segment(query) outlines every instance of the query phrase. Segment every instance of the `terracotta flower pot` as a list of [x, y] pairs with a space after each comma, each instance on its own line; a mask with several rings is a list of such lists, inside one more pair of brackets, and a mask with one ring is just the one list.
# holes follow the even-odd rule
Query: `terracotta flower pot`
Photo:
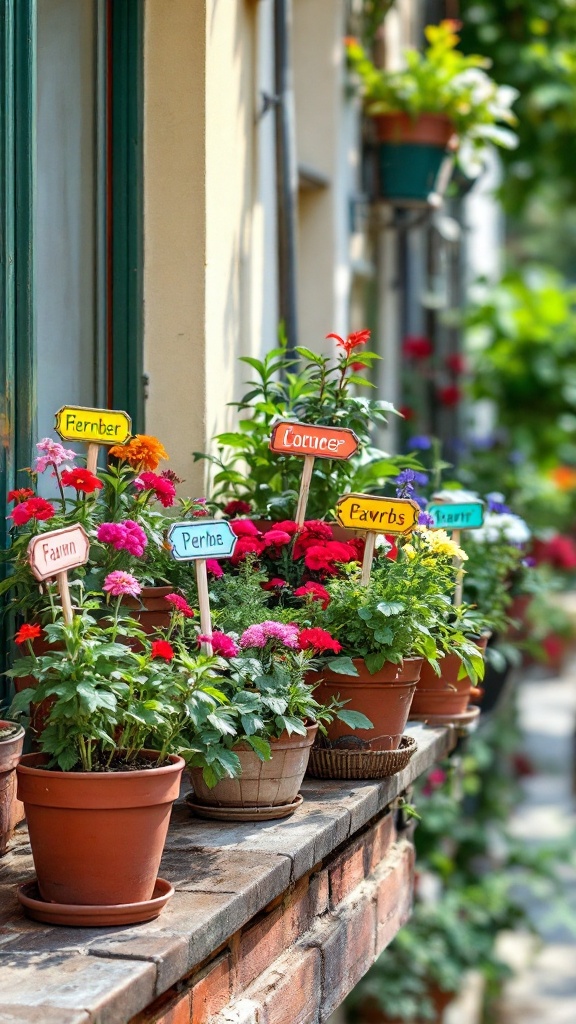
[[24, 809], [16, 794], [16, 767], [22, 752], [24, 737], [24, 728], [12, 722], [0, 720], [0, 856], [5, 854], [15, 826], [24, 818]]
[[[482, 690], [473, 686], [468, 676], [458, 679], [462, 662], [458, 655], [450, 654], [441, 660], [441, 675], [438, 677], [428, 662], [424, 662], [412, 704], [412, 713], [420, 715], [426, 714], [435, 715], [459, 715], [466, 712], [471, 698], [481, 697]], [[478, 638], [475, 642], [481, 652], [485, 652], [489, 637], [486, 635]]]
[[[308, 682], [316, 686], [315, 697], [321, 703], [327, 703], [339, 694], [340, 699], [348, 702], [347, 709], [364, 713], [372, 722], [375, 728], [355, 733], [356, 737], [368, 744], [368, 748], [374, 750], [392, 750], [398, 748], [406, 725], [423, 660], [419, 658], [405, 658], [402, 665], [386, 663], [380, 672], [370, 675], [363, 659], [353, 659], [359, 677], [344, 676], [327, 670], [319, 673], [308, 673]], [[333, 742], [351, 734], [351, 728], [336, 719], [327, 729], [329, 741]]]
[[[43, 767], [48, 760], [44, 754], [28, 754], [23, 757], [17, 769], [19, 797], [24, 804], [40, 894], [43, 900], [68, 905], [112, 905], [143, 902], [152, 898], [169, 822], [172, 804], [179, 794], [180, 779], [184, 766], [183, 758], [171, 754], [167, 766], [132, 771], [87, 773], [50, 771]], [[159, 756], [153, 751], [144, 751], [143, 755], [152, 762]]]
[[190, 772], [197, 802], [215, 807], [241, 808], [283, 806], [293, 803], [297, 796], [308, 764], [310, 749], [316, 736], [318, 725], [308, 726], [306, 736], [284, 733], [277, 739], [271, 740], [272, 756], [268, 761], [262, 761], [247, 744], [241, 744], [233, 749], [238, 754], [242, 767], [242, 774], [236, 779], [222, 779], [212, 790], [204, 784], [201, 768], [192, 768]]
[[170, 604], [165, 600], [166, 596], [175, 590], [170, 586], [155, 587], [143, 587], [139, 598], [133, 598], [128, 596], [123, 599], [122, 605], [134, 618], [138, 620], [144, 632], [150, 634], [158, 630], [163, 630], [168, 628], [170, 624], [171, 610]]

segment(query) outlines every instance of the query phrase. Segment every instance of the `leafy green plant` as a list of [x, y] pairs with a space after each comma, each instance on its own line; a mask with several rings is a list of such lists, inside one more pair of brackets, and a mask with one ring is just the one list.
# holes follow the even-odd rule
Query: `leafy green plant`
[[280, 419], [352, 429], [359, 438], [361, 453], [348, 461], [316, 459], [307, 511], [310, 518], [324, 518], [341, 494], [356, 489], [358, 479], [374, 488], [398, 473], [403, 466], [417, 464], [414, 459], [389, 456], [371, 445], [373, 428], [386, 423], [386, 415], [395, 411], [390, 403], [356, 395], [353, 389], [374, 387], [359, 371], [370, 367], [378, 355], [355, 350], [367, 341], [370, 332], [364, 331], [339, 340], [339, 354], [334, 361], [303, 347], [297, 348], [294, 356], [287, 351], [285, 339], [261, 360], [247, 356], [240, 360], [255, 370], [255, 379], [247, 382], [249, 389], [236, 406], [242, 416], [237, 429], [216, 435], [217, 455], [195, 452], [195, 460], [207, 459], [214, 468], [213, 499], [226, 513], [235, 514], [238, 500], [246, 505], [243, 512], [280, 519], [294, 516], [302, 471], [302, 459], [274, 454], [268, 448], [274, 423]]
[[366, 111], [369, 115], [404, 113], [415, 119], [422, 114], [443, 114], [452, 122], [461, 146], [468, 147], [466, 167], [469, 173], [478, 173], [482, 166], [481, 159], [488, 143], [510, 149], [517, 145], [517, 137], [510, 127], [517, 122], [511, 107], [518, 94], [514, 88], [497, 85], [486, 72], [492, 62], [485, 57], [474, 55], [468, 56], [456, 49], [459, 39], [454, 21], [445, 20], [438, 25], [429, 25], [425, 30], [428, 46], [422, 54], [416, 50], [407, 50], [404, 55], [406, 67], [398, 71], [387, 71], [376, 67], [356, 40], [347, 40], [347, 53], [351, 67], [359, 78]]
[[443, 531], [431, 531], [419, 526], [406, 543], [399, 543], [396, 559], [380, 558], [374, 563], [368, 585], [362, 586], [360, 569], [353, 565], [344, 570], [342, 575], [327, 583], [326, 588], [330, 598], [325, 608], [319, 601], [309, 601], [305, 612], [313, 623], [327, 629], [341, 644], [344, 655], [364, 659], [370, 673], [378, 672], [386, 662], [401, 663], [406, 656], [423, 656], [440, 672], [439, 659], [446, 653], [458, 653], [463, 662], [463, 673], [476, 680], [483, 673], [482, 659], [475, 644], [465, 635], [458, 622], [451, 614], [451, 598], [458, 570], [453, 559], [462, 553]]

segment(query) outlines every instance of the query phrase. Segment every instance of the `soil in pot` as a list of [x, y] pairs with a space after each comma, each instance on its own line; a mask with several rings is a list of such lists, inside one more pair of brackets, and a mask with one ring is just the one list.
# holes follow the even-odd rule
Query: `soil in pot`
[[[401, 666], [387, 662], [379, 673], [369, 674], [363, 659], [352, 659], [358, 672], [357, 678], [326, 671], [308, 674], [307, 681], [316, 687], [314, 697], [321, 703], [329, 703], [331, 699], [339, 695], [340, 699], [347, 702], [347, 709], [361, 712], [373, 722], [373, 729], [360, 730], [352, 735], [359, 749], [384, 750], [393, 750], [398, 748], [408, 719], [414, 693], [423, 663], [421, 658], [405, 658]], [[328, 738], [333, 744], [351, 736], [351, 729], [343, 722], [336, 720], [327, 727]]]
[[[151, 899], [156, 881], [173, 803], [178, 796], [184, 760], [171, 754], [168, 765], [135, 771], [103, 773], [62, 772], [46, 770], [47, 757], [41, 754], [28, 754], [23, 757], [17, 769], [19, 798], [24, 802], [39, 890], [42, 899], [50, 902], [88, 906], [137, 903]], [[147, 750], [144, 755], [151, 762], [156, 762], [158, 754]]]
[[23, 804], [17, 799], [16, 768], [22, 752], [24, 737], [24, 729], [16, 723], [0, 720], [0, 856], [6, 852], [15, 827], [24, 818], [24, 811]]
[[234, 748], [242, 764], [242, 774], [236, 779], [222, 779], [212, 790], [204, 784], [201, 768], [192, 768], [190, 772], [196, 801], [205, 805], [231, 808], [282, 807], [293, 803], [297, 796], [308, 764], [310, 749], [318, 731], [318, 725], [307, 726], [306, 736], [284, 733], [277, 739], [271, 740], [272, 758], [263, 762], [246, 743]]

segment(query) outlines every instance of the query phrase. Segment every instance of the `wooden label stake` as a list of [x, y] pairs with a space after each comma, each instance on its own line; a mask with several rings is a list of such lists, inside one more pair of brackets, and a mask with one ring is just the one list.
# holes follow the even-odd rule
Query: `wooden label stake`
[[[196, 577], [200, 615], [201, 634], [212, 637], [212, 630], [206, 562], [208, 558], [221, 559], [233, 556], [237, 538], [227, 520], [217, 520], [201, 519], [194, 521], [188, 521], [173, 523], [168, 532], [168, 540], [173, 558], [178, 561], [196, 561]], [[213, 651], [212, 644], [205, 641], [202, 646], [203, 653], [212, 655]]]
[[359, 440], [351, 429], [312, 425], [290, 421], [278, 421], [273, 429], [269, 444], [270, 450], [278, 454], [290, 455], [304, 458], [304, 465], [301, 480], [295, 520], [298, 526], [302, 526], [305, 520], [306, 510], [315, 458], [347, 460], [358, 450]]
[[69, 625], [72, 621], [73, 616], [68, 581], [68, 571], [86, 563], [88, 559], [90, 542], [85, 530], [81, 524], [75, 524], [71, 526], [39, 534], [31, 539], [28, 546], [28, 558], [33, 575], [39, 580], [56, 579], [61, 601], [64, 621]]
[[378, 534], [409, 535], [417, 524], [421, 510], [417, 503], [411, 499], [385, 497], [354, 493], [345, 495], [339, 498], [336, 505], [336, 516], [340, 525], [346, 528], [364, 532], [365, 538], [365, 547], [362, 568], [361, 585], [369, 586], [372, 565], [374, 556], [376, 538]]

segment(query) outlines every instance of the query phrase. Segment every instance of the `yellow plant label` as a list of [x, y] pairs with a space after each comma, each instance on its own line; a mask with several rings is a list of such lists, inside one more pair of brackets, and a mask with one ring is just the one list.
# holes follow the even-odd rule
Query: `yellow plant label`
[[73, 406], [64, 406], [56, 412], [55, 429], [63, 440], [76, 441], [92, 444], [112, 445], [125, 443], [131, 437], [131, 418], [126, 412], [113, 410], [86, 408]]
[[396, 535], [409, 534], [416, 525], [421, 510], [417, 503], [409, 499], [384, 497], [362, 494], [349, 494], [341, 497], [336, 504], [336, 514], [338, 521], [343, 527]]

